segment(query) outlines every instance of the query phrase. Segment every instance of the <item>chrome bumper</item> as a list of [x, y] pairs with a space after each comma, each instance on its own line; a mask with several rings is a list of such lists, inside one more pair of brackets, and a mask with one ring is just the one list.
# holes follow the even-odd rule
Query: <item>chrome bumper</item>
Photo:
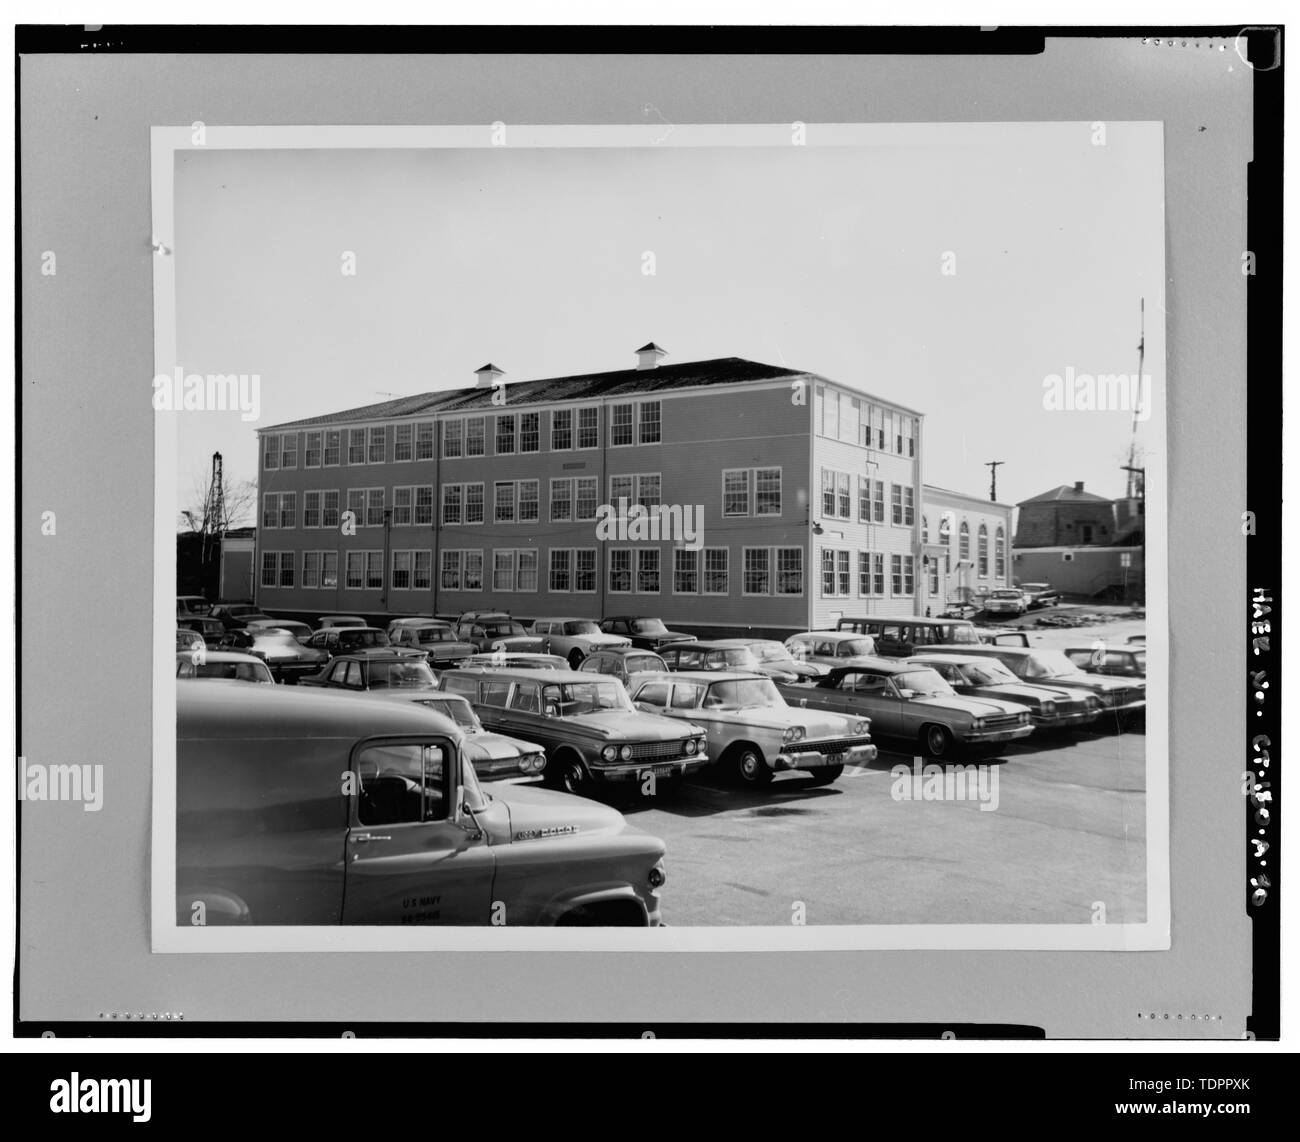
[[876, 745], [866, 744], [852, 747], [842, 753], [827, 755], [815, 750], [790, 754], [784, 753], [777, 755], [773, 760], [773, 768], [779, 771], [789, 770], [810, 769], [834, 765], [851, 764], [866, 764], [876, 759], [878, 752]]

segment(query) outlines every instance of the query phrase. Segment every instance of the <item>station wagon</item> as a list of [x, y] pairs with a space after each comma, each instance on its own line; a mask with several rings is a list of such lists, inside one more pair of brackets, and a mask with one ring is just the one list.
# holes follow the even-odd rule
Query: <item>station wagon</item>
[[913, 616], [904, 618], [870, 617], [840, 618], [836, 629], [871, 636], [875, 643], [875, 654], [887, 657], [906, 657], [927, 647], [940, 644], [973, 645], [980, 643], [979, 633], [973, 623], [964, 619], [921, 617]]

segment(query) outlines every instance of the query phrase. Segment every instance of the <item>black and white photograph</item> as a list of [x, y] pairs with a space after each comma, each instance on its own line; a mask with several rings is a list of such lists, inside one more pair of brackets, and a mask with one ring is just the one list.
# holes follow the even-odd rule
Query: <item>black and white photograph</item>
[[940, 946], [1150, 949], [1168, 945], [1165, 710], [1163, 168], [1160, 123], [1106, 122], [544, 128], [500, 122], [464, 129], [160, 127], [154, 130], [159, 533], [175, 553], [176, 647], [159, 645], [158, 681], [175, 695], [174, 758], [159, 752], [156, 879], [160, 948], [309, 947], [320, 927], [390, 930], [481, 928], [484, 947], [537, 928], [665, 928], [625, 946]]

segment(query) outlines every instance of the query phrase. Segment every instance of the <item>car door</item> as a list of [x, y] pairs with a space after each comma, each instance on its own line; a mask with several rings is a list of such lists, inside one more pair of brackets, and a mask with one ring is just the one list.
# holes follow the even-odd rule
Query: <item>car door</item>
[[432, 736], [419, 739], [373, 739], [359, 744], [353, 753], [352, 770], [357, 780], [357, 792], [350, 799], [343, 919], [344, 924], [484, 924], [489, 919], [495, 858], [485, 838], [470, 818], [455, 820], [455, 743], [449, 738]]
[[852, 685], [850, 713], [871, 718], [872, 731], [887, 735], [900, 736], [903, 732], [903, 713], [900, 701], [890, 689], [887, 677], [868, 671], [862, 671], [855, 674]]
[[535, 734], [541, 713], [540, 683], [526, 682], [516, 682], [504, 708], [494, 711], [497, 724], [504, 728], [498, 731], [514, 737], [530, 739], [530, 735]]
[[479, 698], [475, 708], [485, 727], [493, 732], [506, 733], [510, 732], [505, 726], [505, 711], [510, 694], [511, 680], [498, 678], [485, 678], [479, 681]]

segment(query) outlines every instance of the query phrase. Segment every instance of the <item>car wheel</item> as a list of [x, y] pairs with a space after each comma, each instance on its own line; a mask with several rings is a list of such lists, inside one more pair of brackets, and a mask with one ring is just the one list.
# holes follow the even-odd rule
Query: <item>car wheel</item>
[[812, 780], [810, 784], [814, 786], [830, 785], [842, 775], [844, 767], [842, 763], [829, 766], [818, 767], [810, 771]]
[[577, 671], [585, 657], [579, 649], [575, 648], [569, 653], [568, 660], [571, 669]]
[[563, 791], [580, 796], [586, 795], [590, 790], [591, 780], [581, 760], [575, 756], [568, 756], [557, 760], [555, 782]]
[[773, 771], [764, 760], [760, 751], [755, 747], [746, 745], [737, 748], [733, 756], [733, 771], [739, 783], [748, 786], [762, 786], [770, 783], [773, 777]]
[[932, 758], [941, 758], [947, 756], [951, 751], [953, 739], [949, 730], [943, 726], [932, 724], [924, 727], [921, 732], [920, 738], [922, 747]]

